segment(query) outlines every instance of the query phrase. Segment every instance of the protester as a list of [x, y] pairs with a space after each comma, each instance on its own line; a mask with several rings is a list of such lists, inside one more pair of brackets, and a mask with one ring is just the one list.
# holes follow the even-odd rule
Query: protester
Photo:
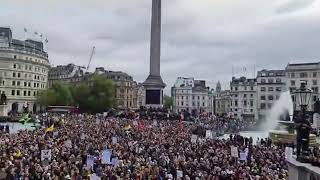
[[[15, 135], [1, 132], [0, 155], [0, 179], [83, 179], [97, 177], [104, 179], [212, 179], [286, 179], [288, 175], [287, 168], [284, 157], [284, 150], [268, 143], [259, 143], [262, 145], [252, 145], [253, 140], [237, 135], [231, 135], [229, 140], [222, 140], [214, 138], [208, 138], [195, 134], [195, 129], [200, 126], [206, 129], [210, 122], [199, 125], [199, 123], [186, 123], [179, 120], [167, 120], [165, 113], [159, 113], [160, 119], [154, 113], [151, 119], [149, 115], [132, 115], [128, 120], [127, 116], [107, 117], [81, 114], [64, 116], [49, 114], [41, 116], [41, 120], [45, 127], [30, 131], [21, 131]], [[211, 123], [210, 129], [226, 126], [223, 120], [218, 123]], [[236, 153], [232, 155], [231, 148], [236, 149]]]

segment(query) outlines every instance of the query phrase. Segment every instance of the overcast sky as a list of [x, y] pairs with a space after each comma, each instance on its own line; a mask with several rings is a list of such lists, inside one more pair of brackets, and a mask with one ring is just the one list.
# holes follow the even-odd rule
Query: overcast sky
[[[265, 69], [282, 69], [290, 62], [318, 62], [320, 55], [320, 2], [316, 0], [163, 0], [162, 5], [162, 45], [161, 68], [162, 76], [168, 87], [172, 86], [178, 76], [193, 77], [206, 80], [209, 86], [215, 87], [218, 80], [222, 81], [223, 87], [228, 88], [233, 68], [235, 76], [246, 75], [250, 77], [254, 76], [254, 67], [258, 70]], [[12, 0], [0, 0], [0, 26], [10, 26], [16, 38], [25, 38], [23, 28], [27, 28], [28, 32], [26, 36], [30, 38], [35, 38], [34, 31], [41, 33], [48, 38], [47, 50], [49, 54], [51, 63], [55, 65], [73, 63], [80, 65], [87, 65], [92, 46], [96, 46], [96, 53], [93, 58], [90, 70], [98, 66], [111, 70], [119, 70], [127, 72], [138, 82], [144, 81], [149, 71], [149, 50], [151, 7], [151, 0]], [[166, 88], [168, 93], [170, 88]]]

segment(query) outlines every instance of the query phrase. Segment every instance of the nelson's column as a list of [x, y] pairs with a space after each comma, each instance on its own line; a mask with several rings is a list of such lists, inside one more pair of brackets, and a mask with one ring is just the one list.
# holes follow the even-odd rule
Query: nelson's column
[[160, 63], [161, 35], [161, 0], [152, 0], [152, 6], [151, 29], [151, 33], [150, 56], [150, 70], [149, 75], [143, 84], [145, 91], [145, 103], [147, 107], [162, 107], [163, 103], [163, 90], [166, 86], [162, 79], [160, 75]]

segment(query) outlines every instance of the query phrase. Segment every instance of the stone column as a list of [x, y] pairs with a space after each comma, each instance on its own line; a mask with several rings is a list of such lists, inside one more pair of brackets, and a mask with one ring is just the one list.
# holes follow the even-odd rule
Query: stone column
[[155, 76], [160, 76], [160, 65], [161, 45], [161, 0], [152, 0], [152, 9], [151, 28], [151, 36], [150, 55], [150, 75]]

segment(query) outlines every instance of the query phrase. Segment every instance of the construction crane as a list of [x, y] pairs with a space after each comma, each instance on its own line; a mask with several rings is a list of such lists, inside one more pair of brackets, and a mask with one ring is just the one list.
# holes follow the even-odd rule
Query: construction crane
[[93, 56], [95, 52], [95, 46], [93, 46], [89, 60], [89, 62], [86, 68], [86, 71], [87, 73], [90, 66]]

